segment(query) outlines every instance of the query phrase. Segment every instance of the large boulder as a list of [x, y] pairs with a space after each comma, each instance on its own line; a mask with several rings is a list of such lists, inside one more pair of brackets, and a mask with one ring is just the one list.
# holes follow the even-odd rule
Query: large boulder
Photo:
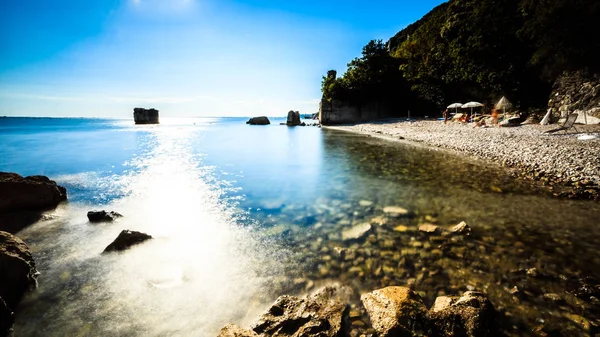
[[482, 337], [494, 334], [493, 328], [495, 317], [495, 310], [491, 302], [482, 293], [471, 291], [467, 291], [460, 297], [456, 297], [442, 296], [438, 297], [429, 312], [430, 328], [431, 335], [444, 336], [455, 336]]
[[89, 211], [87, 214], [88, 220], [91, 222], [111, 222], [118, 218], [122, 217], [123, 216], [119, 213], [112, 211], [106, 212], [108, 211], [102, 210], [100, 211]]
[[127, 230], [123, 230], [114, 241], [105, 248], [104, 252], [122, 251], [127, 249], [134, 245], [139, 244], [145, 241], [152, 239], [152, 236], [140, 232]]
[[135, 124], [159, 124], [159, 111], [156, 109], [152, 108], [148, 109], [144, 108], [134, 108], [134, 120]]
[[383, 288], [361, 295], [361, 300], [370, 318], [373, 327], [377, 332], [379, 337], [396, 336], [411, 336], [424, 331], [426, 327], [427, 311], [426, 307], [419, 295], [407, 287], [394, 286]]
[[44, 210], [56, 207], [62, 201], [67, 199], [66, 188], [57, 185], [55, 181], [51, 180], [45, 176], [30, 176], [25, 178], [18, 174], [14, 173], [0, 172], [0, 213], [18, 211], [31, 211]]
[[299, 337], [306, 336], [335, 337], [345, 335], [347, 331], [347, 306], [342, 298], [347, 290], [334, 287], [327, 287], [312, 295], [302, 298], [286, 295], [279, 297], [269, 310], [259, 320], [252, 330], [259, 335], [274, 337]]
[[298, 111], [294, 111], [290, 110], [288, 113], [287, 118], [287, 122], [285, 123], [289, 126], [297, 126], [301, 124], [300, 115]]
[[246, 123], [246, 124], [255, 125], [268, 125], [270, 124], [270, 120], [265, 116], [261, 116], [257, 117], [254, 117], [249, 119]]
[[584, 113], [588, 115], [588, 124], [597, 123], [600, 121], [600, 74], [591, 74], [585, 71], [573, 71], [571, 72], [565, 72], [557, 78], [553, 86], [549, 101], [548, 106], [552, 111], [553, 119], [565, 117], [569, 114], [574, 112], [579, 113], [578, 123], [586, 121], [583, 117]]
[[36, 277], [39, 274], [35, 268], [35, 263], [27, 245], [22, 240], [7, 232], [0, 231], [0, 332], [0, 336], [12, 326], [12, 313], [16, 307], [24, 293], [29, 290], [34, 289], [37, 285]]

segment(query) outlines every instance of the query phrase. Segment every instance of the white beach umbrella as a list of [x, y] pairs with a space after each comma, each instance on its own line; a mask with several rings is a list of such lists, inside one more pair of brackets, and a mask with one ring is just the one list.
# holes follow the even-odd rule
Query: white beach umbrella
[[472, 121], [473, 109], [473, 108], [478, 107], [480, 107], [485, 106], [481, 103], [472, 101], [473, 102], [469, 102], [461, 106], [461, 108], [470, 108], [471, 110], [471, 119]]
[[461, 108], [463, 104], [461, 103], [454, 103], [447, 106], [447, 109], [451, 109], [453, 108], [455, 109], [455, 113], [456, 113], [458, 108]]

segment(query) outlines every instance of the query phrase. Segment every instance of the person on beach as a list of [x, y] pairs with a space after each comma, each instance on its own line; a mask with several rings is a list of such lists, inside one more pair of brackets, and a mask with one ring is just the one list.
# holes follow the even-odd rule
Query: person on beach
[[447, 122], [449, 113], [448, 114], [448, 109], [445, 109], [443, 112], [444, 124], [448, 123]]
[[493, 108], [491, 116], [492, 116], [491, 124], [497, 126], [498, 124], [498, 113], [497, 109]]

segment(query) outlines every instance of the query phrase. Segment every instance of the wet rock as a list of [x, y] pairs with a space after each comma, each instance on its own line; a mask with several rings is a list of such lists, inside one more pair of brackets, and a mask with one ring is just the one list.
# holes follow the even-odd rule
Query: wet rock
[[388, 207], [384, 207], [383, 211], [387, 216], [392, 217], [398, 217], [405, 216], [409, 214], [409, 212], [407, 209], [397, 206], [386, 206]]
[[87, 215], [89, 222], [111, 222], [118, 218], [122, 217], [122, 215], [118, 213], [113, 211], [107, 212], [104, 210], [100, 210], [102, 211], [88, 211]]
[[360, 200], [359, 203], [360, 206], [364, 207], [368, 207], [372, 205], [373, 203], [372, 201], [366, 200]]
[[342, 240], [346, 241], [351, 240], [357, 240], [365, 236], [371, 229], [372, 228], [370, 223], [361, 223], [343, 231], [341, 235], [342, 239]]
[[39, 274], [35, 268], [35, 262], [28, 247], [22, 240], [7, 232], [0, 231], [0, 333], [1, 336], [3, 331], [8, 331], [12, 325], [12, 313], [17, 306], [23, 295], [28, 291], [37, 287], [37, 283], [36, 279]]
[[236, 325], [232, 324], [227, 324], [226, 326], [222, 328], [218, 336], [219, 337], [258, 337], [258, 335], [253, 331], [248, 329], [244, 329]]
[[296, 126], [301, 125], [300, 116], [299, 112], [297, 111], [290, 110], [288, 113], [287, 118], [286, 125], [291, 126]]
[[66, 188], [57, 185], [55, 181], [51, 180], [45, 176], [30, 176], [24, 178], [18, 174], [14, 173], [0, 172], [0, 212], [23, 210], [42, 210], [56, 207], [62, 201], [67, 199]]
[[115, 240], [109, 245], [105, 248], [104, 252], [121, 251], [127, 249], [132, 246], [143, 242], [147, 240], [152, 239], [152, 236], [140, 232], [127, 230], [123, 230]]
[[262, 336], [283, 337], [319, 336], [328, 337], [340, 336], [347, 333], [347, 307], [343, 300], [347, 290], [334, 287], [327, 287], [313, 295], [302, 298], [286, 295], [279, 297], [270, 309], [259, 320], [253, 328], [254, 332]]
[[432, 335], [445, 336], [468, 336], [475, 337], [492, 335], [495, 331], [493, 326], [495, 318], [495, 310], [491, 302], [482, 293], [471, 291], [467, 291], [460, 297], [456, 297], [442, 296], [438, 297], [429, 312], [430, 326], [430, 332]]
[[455, 226], [451, 229], [451, 232], [457, 234], [467, 234], [471, 232], [471, 228], [463, 221]]
[[254, 117], [249, 119], [246, 123], [246, 124], [255, 125], [269, 125], [270, 123], [269, 119], [265, 116], [261, 116], [257, 117]]
[[549, 301], [554, 302], [558, 302], [562, 301], [562, 299], [558, 294], [554, 293], [547, 293], [543, 295], [543, 298]]
[[585, 318], [581, 316], [574, 314], [566, 314], [566, 317], [570, 320], [576, 324], [587, 334], [589, 334], [591, 330], [591, 326], [589, 321]]
[[410, 289], [405, 287], [391, 286], [361, 295], [361, 300], [370, 318], [373, 327], [381, 337], [392, 336], [400, 336], [405, 335], [409, 336], [422, 330], [424, 326], [426, 317], [426, 308], [421, 298], [414, 292]]

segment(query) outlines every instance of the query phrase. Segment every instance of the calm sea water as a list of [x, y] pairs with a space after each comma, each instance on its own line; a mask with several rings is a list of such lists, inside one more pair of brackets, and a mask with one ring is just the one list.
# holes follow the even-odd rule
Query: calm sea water
[[[495, 304], [512, 319], [516, 330], [536, 325], [540, 318], [570, 325], [566, 315], [573, 312], [597, 319], [595, 310], [582, 312], [575, 305], [560, 309], [532, 301], [518, 301], [505, 289], [511, 285], [506, 276], [517, 270], [535, 267], [557, 278], [542, 284], [542, 292], [561, 292], [560, 277], [600, 277], [600, 208], [598, 203], [555, 199], [508, 175], [503, 168], [486, 166], [441, 151], [315, 127], [288, 127], [277, 125], [284, 119], [274, 119], [271, 126], [248, 126], [243, 118], [162, 119], [160, 125], [134, 126], [132, 120], [92, 119], [0, 118], [0, 170], [28, 175], [45, 174], [67, 188], [70, 201], [50, 212], [48, 218], [18, 233], [30, 246], [40, 269], [39, 289], [26, 297], [19, 308], [15, 330], [18, 336], [61, 335], [177, 335], [214, 336], [228, 321], [248, 326], [280, 293], [301, 293], [315, 285], [339, 281], [351, 284], [360, 292], [388, 285], [412, 285], [430, 304], [436, 296], [474, 288], [486, 291]], [[447, 228], [464, 220], [473, 228], [473, 239], [456, 248], [419, 234], [415, 227], [428, 221]], [[411, 212], [410, 218], [389, 218], [387, 225], [375, 226], [367, 238], [344, 242], [340, 232], [383, 215], [384, 206], [402, 206]], [[119, 254], [100, 254], [122, 229], [139, 230], [152, 235], [155, 239]], [[88, 224], [85, 212], [94, 208], [120, 211], [125, 217], [111, 224]], [[354, 261], [336, 261], [335, 246], [357, 251]], [[409, 258], [417, 268], [400, 266]]]

